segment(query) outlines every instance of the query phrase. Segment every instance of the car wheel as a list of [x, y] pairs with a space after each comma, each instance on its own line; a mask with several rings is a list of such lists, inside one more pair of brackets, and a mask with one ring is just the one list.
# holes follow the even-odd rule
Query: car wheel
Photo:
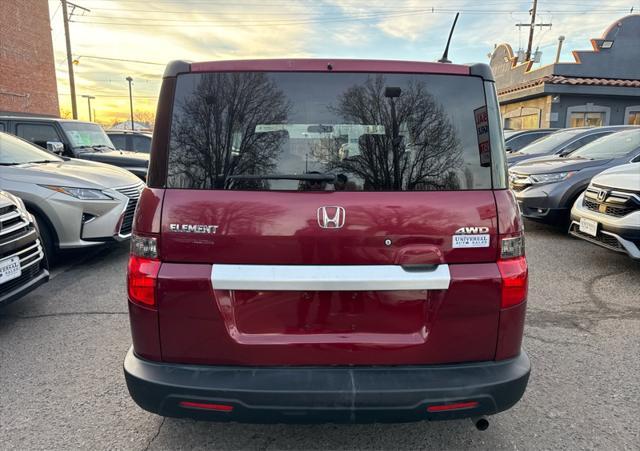
[[44, 250], [45, 254], [47, 260], [50, 265], [55, 261], [56, 256], [55, 245], [53, 235], [47, 224], [38, 216], [34, 215], [36, 219], [36, 221], [40, 234], [40, 238], [42, 246]]

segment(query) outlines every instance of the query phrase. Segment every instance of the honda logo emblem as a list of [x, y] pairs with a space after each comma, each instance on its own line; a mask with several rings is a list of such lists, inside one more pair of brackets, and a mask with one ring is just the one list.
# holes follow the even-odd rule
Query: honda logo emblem
[[605, 201], [605, 200], [608, 195], [608, 191], [606, 190], [599, 190], [597, 196], [597, 200], [601, 202]]
[[345, 222], [345, 208], [338, 206], [325, 206], [318, 208], [317, 215], [318, 225], [322, 228], [333, 228], [335, 229], [343, 227]]

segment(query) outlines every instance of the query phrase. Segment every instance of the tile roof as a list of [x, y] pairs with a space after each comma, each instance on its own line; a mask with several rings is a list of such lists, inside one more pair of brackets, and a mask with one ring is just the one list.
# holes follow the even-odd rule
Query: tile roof
[[623, 87], [640, 88], [640, 80], [616, 79], [597, 78], [577, 77], [570, 77], [558, 75], [547, 75], [547, 76], [504, 88], [498, 90], [498, 94], [501, 95], [534, 87], [544, 84], [582, 86], [586, 85], [591, 86], [604, 86]]

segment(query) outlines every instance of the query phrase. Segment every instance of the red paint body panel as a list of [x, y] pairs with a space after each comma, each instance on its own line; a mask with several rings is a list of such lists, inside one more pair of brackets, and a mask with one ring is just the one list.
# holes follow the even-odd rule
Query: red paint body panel
[[521, 352], [521, 348], [524, 330], [526, 307], [526, 301], [520, 304], [500, 311], [500, 322], [498, 344], [496, 352], [495, 360], [502, 360], [512, 358], [516, 356]]
[[[324, 264], [347, 265], [370, 264], [421, 264], [494, 262], [496, 258], [496, 208], [492, 191], [438, 192], [320, 192], [262, 192], [179, 190], [168, 190], [164, 197], [161, 248], [162, 260], [172, 262], [258, 264]], [[492, 239], [488, 248], [452, 249], [452, 236], [458, 228], [470, 225], [488, 227]], [[317, 222], [317, 208], [329, 205], [339, 205], [345, 208], [347, 218], [342, 229], [321, 229]], [[173, 223], [219, 225], [216, 234], [201, 234], [170, 232], [169, 225]], [[393, 242], [391, 246], [384, 245], [387, 238]]]
[[[423, 73], [442, 74], [469, 75], [470, 71], [469, 67], [464, 65], [409, 61], [340, 59], [269, 59], [261, 60], [218, 61], [191, 63], [191, 72], [240, 72], [257, 71], [274, 72], [283, 71], [306, 72], [368, 72], [375, 73], [379, 72], [392, 73]], [[327, 69], [331, 63], [332, 70]]]
[[159, 324], [157, 310], [143, 307], [130, 301], [128, 303], [133, 346], [137, 354], [141, 357], [151, 360], [161, 360]]
[[449, 290], [390, 292], [310, 292], [233, 292], [213, 289], [211, 285], [211, 264], [180, 264], [164, 263], [160, 271], [158, 289], [163, 361], [181, 363], [243, 365], [385, 365], [443, 363], [493, 360], [497, 341], [500, 282], [500, 275], [495, 263], [451, 265], [451, 284]]
[[165, 190], [161, 189], [145, 188], [142, 193], [139, 203], [138, 211], [134, 218], [133, 231], [140, 234], [155, 234], [160, 233], [162, 206]]
[[522, 233], [524, 226], [514, 194], [511, 190], [503, 189], [505, 190], [495, 190], [494, 193], [498, 215], [498, 233], [502, 235], [512, 235]]

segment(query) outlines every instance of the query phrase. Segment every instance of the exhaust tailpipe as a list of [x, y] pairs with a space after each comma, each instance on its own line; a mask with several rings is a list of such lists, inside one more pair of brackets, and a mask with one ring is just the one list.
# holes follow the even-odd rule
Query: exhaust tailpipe
[[489, 426], [489, 422], [486, 416], [480, 416], [478, 417], [472, 417], [471, 420], [475, 426], [477, 430], [482, 431], [483, 431], [487, 430]]

